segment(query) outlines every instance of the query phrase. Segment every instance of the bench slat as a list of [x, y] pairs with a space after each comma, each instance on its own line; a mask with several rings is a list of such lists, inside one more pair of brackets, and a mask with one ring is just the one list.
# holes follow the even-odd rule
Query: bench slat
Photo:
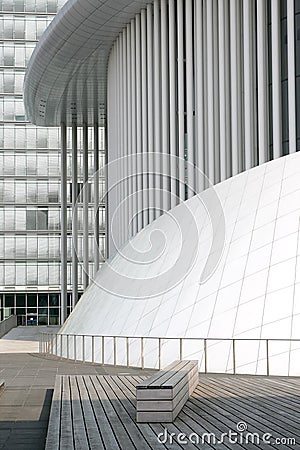
[[165, 374], [165, 373], [170, 371], [181, 361], [175, 361], [172, 363], [164, 369], [160, 371], [151, 377], [147, 379], [143, 382], [138, 385], [138, 387], [139, 389], [148, 388], [149, 385], [159, 381], [159, 379], [163, 377]]

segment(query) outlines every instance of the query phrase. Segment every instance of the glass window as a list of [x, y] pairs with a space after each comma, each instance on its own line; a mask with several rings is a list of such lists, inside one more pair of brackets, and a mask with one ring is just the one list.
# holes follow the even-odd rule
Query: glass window
[[38, 306], [41, 307], [47, 307], [48, 305], [48, 294], [39, 294], [38, 297]]
[[23, 294], [17, 294], [16, 297], [16, 306], [19, 307], [25, 307], [25, 295]]
[[14, 295], [12, 294], [5, 294], [5, 306], [8, 307], [14, 307]]
[[27, 294], [27, 307], [36, 307], [37, 305], [37, 295], [35, 294]]
[[59, 295], [57, 294], [49, 294], [49, 303], [50, 307], [59, 306]]

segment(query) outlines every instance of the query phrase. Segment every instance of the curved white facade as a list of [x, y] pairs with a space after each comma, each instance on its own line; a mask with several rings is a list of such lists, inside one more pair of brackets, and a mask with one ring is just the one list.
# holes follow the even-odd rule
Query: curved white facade
[[[108, 125], [109, 161], [135, 154], [152, 152], [171, 156], [157, 169], [151, 156], [144, 166], [134, 168], [143, 175], [127, 179], [127, 184], [110, 198], [110, 221], [115, 210], [125, 197], [138, 191], [129, 220], [125, 210], [117, 244], [122, 245], [128, 240], [127, 227], [132, 215], [133, 222], [129, 235], [133, 235], [166, 210], [207, 187], [205, 179], [197, 176], [194, 166], [208, 177], [210, 183], [215, 184], [254, 166], [296, 151], [296, 124], [295, 19], [294, 2], [264, 1], [242, 1], [156, 0], [132, 19], [116, 39], [111, 50], [108, 66]], [[149, 209], [150, 195], [155, 196], [155, 211]], [[121, 177], [129, 176], [128, 169], [123, 167], [119, 172]], [[114, 244], [110, 241], [111, 255], [115, 252]], [[153, 194], [153, 189], [160, 190], [161, 194]]]
[[[45, 34], [31, 61], [25, 84], [25, 96], [28, 112], [33, 122], [48, 125], [61, 124], [62, 136], [66, 136], [66, 126], [82, 126], [86, 135], [89, 127], [105, 122], [108, 134], [107, 201], [110, 261], [95, 276], [61, 333], [144, 336], [145, 354], [152, 366], [156, 364], [157, 350], [148, 336], [211, 338], [208, 370], [232, 371], [232, 353], [236, 354], [236, 370], [263, 373], [268, 355], [273, 373], [297, 374], [298, 344], [289, 340], [298, 337], [298, 245], [299, 213], [297, 201], [299, 155], [295, 153], [300, 144], [300, 126], [297, 122], [296, 101], [300, 93], [296, 78], [300, 79], [300, 54], [296, 45], [295, 22], [300, 16], [298, 2], [235, 0], [155, 0], [151, 2], [122, 0], [123, 10], [116, 11], [114, 1], [70, 0]], [[74, 218], [73, 289], [75, 293], [77, 284], [76, 230], [77, 152], [75, 139], [73, 145]], [[184, 357], [198, 358], [203, 365], [203, 349], [189, 342], [183, 350]], [[165, 348], [163, 364], [179, 355], [173, 340], [173, 345]], [[239, 348], [233, 350], [231, 341], [219, 343], [217, 339], [241, 339]], [[62, 233], [62, 275], [65, 270], [66, 250]], [[139, 350], [133, 347], [131, 364], [139, 364]], [[114, 358], [107, 342], [105, 363]], [[223, 214], [214, 192], [218, 194], [225, 213], [225, 226]], [[118, 349], [117, 359], [124, 362], [124, 351]], [[211, 204], [203, 206], [195, 192]], [[62, 178], [62, 192], [66, 193], [66, 180]], [[66, 153], [66, 140], [62, 138], [62, 151]], [[96, 347], [96, 359], [100, 360], [100, 346]], [[64, 356], [72, 356], [72, 350], [63, 350]], [[63, 198], [62, 217], [66, 204], [66, 194]], [[85, 356], [91, 355], [91, 344]]]
[[[61, 330], [62, 334], [73, 334], [158, 337], [211, 338], [215, 340], [208, 343], [208, 371], [232, 372], [232, 341], [219, 342], [218, 339], [228, 338], [245, 339], [236, 343], [236, 372], [266, 373], [266, 349], [264, 339], [300, 339], [300, 322], [299, 207], [298, 197], [300, 190], [300, 154], [296, 153], [245, 172], [215, 186], [215, 190], [223, 207], [226, 226], [225, 246], [219, 263], [208, 279], [202, 277], [204, 266], [211, 251], [212, 239], [212, 230], [206, 208], [211, 200], [204, 200], [205, 205], [195, 196], [162, 216], [133, 238], [112, 261], [108, 261], [80, 300], [71, 316]], [[272, 374], [299, 375], [299, 361], [300, 342], [269, 341], [270, 370]], [[203, 370], [203, 341], [184, 341], [184, 357], [199, 360]], [[145, 339], [145, 365], [157, 366], [157, 342]], [[178, 358], [178, 342], [164, 342], [163, 349], [163, 364]], [[132, 364], [139, 365], [139, 343], [132, 340]], [[121, 364], [126, 364], [124, 342], [119, 341], [117, 361]], [[112, 341], [108, 339], [105, 345], [106, 362], [112, 362]], [[101, 361], [100, 340], [96, 346], [96, 360]], [[91, 359], [91, 345], [84, 356]], [[77, 359], [81, 357], [81, 349], [78, 344]], [[190, 249], [187, 254], [182, 249]], [[70, 342], [71, 356], [73, 347]], [[204, 199], [204, 193], [199, 197]]]

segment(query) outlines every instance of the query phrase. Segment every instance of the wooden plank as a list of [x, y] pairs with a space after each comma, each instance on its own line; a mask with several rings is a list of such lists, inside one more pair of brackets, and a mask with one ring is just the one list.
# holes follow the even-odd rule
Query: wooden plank
[[137, 403], [137, 411], [164, 411], [168, 412], [169, 411], [173, 411], [174, 407], [174, 401], [172, 400], [163, 400], [157, 399], [159, 400], [138, 400]]
[[[282, 428], [282, 419], [280, 417], [280, 412], [278, 407], [279, 406], [275, 407], [265, 401], [265, 397], [256, 398], [257, 388], [256, 391], [249, 391], [249, 395], [247, 397], [247, 404], [253, 404], [257, 411], [260, 411], [261, 417], [267, 416], [268, 421], [270, 417], [272, 417], [273, 429], [276, 425], [276, 431], [280, 432], [277, 428], [282, 429], [281, 434], [285, 430], [290, 432], [295, 436], [300, 436], [299, 426], [297, 421], [294, 421], [285, 414], [281, 415], [284, 417], [284, 427]], [[235, 391], [238, 397], [240, 392], [244, 392], [247, 387], [242, 387], [237, 383], [235, 383]], [[230, 389], [226, 382], [225, 386]], [[241, 398], [237, 397], [239, 399]], [[240, 400], [243, 401], [243, 399]]]
[[102, 376], [92, 376], [91, 378], [100, 400], [105, 413], [113, 431], [119, 447], [121, 450], [124, 448], [129, 449], [127, 450], [136, 449], [123, 422], [116, 412], [114, 408], [115, 403], [116, 399], [112, 396], [111, 399], [106, 391]]
[[129, 416], [124, 406], [123, 402], [125, 399], [124, 393], [121, 392], [119, 393], [120, 397], [117, 396], [115, 391], [112, 388], [109, 382], [111, 378], [108, 376], [101, 376], [101, 383], [106, 392], [108, 397], [111, 399], [113, 398], [114, 400], [112, 404], [116, 414], [119, 418], [124, 426], [133, 443], [138, 450], [148, 450], [151, 448], [140, 431], [139, 429]]
[[195, 369], [198, 370], [198, 361], [189, 361], [187, 365], [176, 373], [175, 370], [171, 377], [162, 384], [163, 387], [172, 387], [173, 389], [177, 386], [176, 385], [180, 383], [182, 379], [186, 379], [189, 375], [190, 373], [194, 374], [195, 373]]
[[60, 434], [61, 412], [62, 385], [62, 378], [59, 374], [57, 377], [56, 375], [54, 390], [52, 400], [50, 413], [49, 420], [48, 429], [46, 441], [45, 450], [58, 450], [60, 447]]
[[245, 384], [244, 380], [240, 380], [239, 383], [240, 387], [244, 386], [248, 390], [245, 392], [252, 391], [257, 392], [257, 397], [264, 397], [265, 401], [272, 406], [278, 405], [285, 408], [289, 414], [289, 410], [292, 415], [297, 417], [298, 414], [300, 414], [300, 395], [290, 393], [279, 390], [276, 387], [272, 388], [266, 381], [262, 386], [247, 380]]
[[91, 403], [94, 413], [101, 435], [102, 443], [102, 448], [100, 443], [99, 444], [99, 450], [103, 448], [108, 449], [121, 449], [117, 440], [115, 436], [114, 431], [109, 420], [105, 412], [98, 392], [95, 388], [93, 381], [96, 377], [95, 376], [85, 377], [86, 388], [88, 389]]
[[152, 384], [155, 385], [157, 384], [160, 385], [160, 379], [166, 375], [166, 373], [168, 377], [168, 372], [174, 370], [178, 364], [180, 368], [181, 367], [185, 365], [185, 362], [181, 362], [177, 360], [175, 361], [174, 361], [168, 366], [145, 380], [141, 383], [140, 383], [138, 387], [139, 389], [148, 388], [148, 386]]
[[[134, 421], [135, 419], [136, 411], [135, 406], [135, 402], [134, 398], [135, 394], [136, 384], [142, 382], [142, 377], [136, 376], [118, 376], [119, 383], [122, 390], [126, 395], [131, 405], [130, 414]], [[164, 431], [164, 427], [160, 424], [152, 423], [150, 424], [139, 424], [137, 425], [143, 428], [146, 427], [148, 428], [157, 436]], [[165, 445], [168, 449], [173, 450], [178, 450], [183, 448], [176, 442], [170, 444], [168, 441]], [[177, 433], [181, 432], [171, 423], [168, 427], [168, 433]], [[160, 443], [155, 441], [155, 447], [151, 440], [150, 444], [154, 449], [161, 450], [162, 446]], [[196, 447], [192, 445], [187, 448], [191, 449], [195, 449]]]
[[99, 431], [98, 425], [95, 418], [94, 411], [92, 406], [87, 388], [85, 384], [85, 380], [89, 376], [76, 376], [76, 379], [81, 399], [81, 403], [83, 412], [86, 431], [87, 436], [89, 444], [89, 448], [92, 450], [97, 450], [103, 447], [101, 437]]
[[[135, 416], [136, 412], [135, 405], [134, 391], [129, 391], [125, 383], [124, 385], [121, 380], [125, 378], [125, 377], [112, 376], [108, 379], [111, 386], [115, 391], [118, 398], [122, 398], [122, 403], [128, 414], [133, 422], [135, 422]], [[152, 450], [161, 450], [162, 446], [157, 439], [157, 435], [154, 433], [152, 428], [147, 424], [135, 424], [140, 431], [148, 443]]]
[[89, 450], [89, 446], [85, 426], [85, 422], [81, 402], [80, 395], [75, 375], [69, 377], [70, 383], [71, 392], [72, 412], [73, 432], [74, 442], [74, 450]]
[[197, 409], [202, 416], [208, 413], [218, 421], [223, 424], [227, 424], [233, 428], [236, 432], [236, 424], [240, 421], [242, 416], [245, 422], [252, 427], [254, 427], [254, 431], [259, 431], [262, 433], [275, 431], [276, 436], [285, 436], [277, 430], [274, 430], [267, 414], [259, 413], [259, 415], [249, 402], [249, 398], [245, 399], [242, 405], [237, 401], [236, 403], [233, 398], [226, 399], [226, 393], [220, 391], [214, 399], [211, 395], [207, 384], [204, 386], [198, 386], [188, 404], [190, 408], [192, 404]]
[[62, 393], [61, 416], [61, 421], [62, 427], [61, 425], [60, 440], [60, 445], [63, 450], [74, 450], [73, 431], [72, 419], [71, 406], [70, 389], [69, 380], [69, 376], [62, 376]]
[[170, 370], [166, 368], [162, 371], [163, 373], [161, 377], [152, 381], [150, 379], [140, 385], [137, 386], [138, 389], [144, 389], [148, 387], [154, 388], [173, 389], [176, 384], [180, 382], [184, 378], [186, 377], [189, 371], [193, 369], [196, 364], [198, 368], [198, 361], [182, 361], [177, 363], [174, 368]]

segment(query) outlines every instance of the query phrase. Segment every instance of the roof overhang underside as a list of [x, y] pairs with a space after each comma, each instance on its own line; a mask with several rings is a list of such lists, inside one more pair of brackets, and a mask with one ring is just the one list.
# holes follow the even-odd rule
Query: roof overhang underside
[[44, 126], [59, 126], [63, 123], [69, 126], [73, 123], [80, 125], [86, 124], [90, 126], [97, 124], [104, 126], [106, 115], [107, 74], [109, 54], [113, 43], [120, 32], [149, 1], [141, 0], [134, 1], [130, 0], [69, 0], [56, 16], [41, 38], [30, 60], [24, 81], [24, 98], [27, 117], [33, 124]]

